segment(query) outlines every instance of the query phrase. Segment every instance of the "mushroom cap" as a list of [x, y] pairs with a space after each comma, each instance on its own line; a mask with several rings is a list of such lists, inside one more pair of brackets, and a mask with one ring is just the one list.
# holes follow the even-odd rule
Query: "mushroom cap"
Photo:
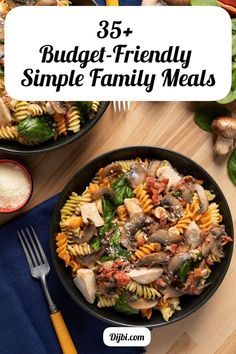
[[219, 135], [224, 138], [229, 139], [236, 139], [236, 119], [231, 117], [220, 117], [212, 121], [212, 128], [213, 132]]
[[153, 268], [141, 267], [143, 268], [136, 269], [132, 269], [127, 275], [133, 280], [141, 284], [147, 284], [152, 282], [160, 278], [163, 273], [163, 269], [161, 267], [159, 268]]
[[143, 298], [140, 298], [136, 300], [128, 300], [127, 302], [130, 307], [134, 309], [140, 310], [143, 309], [147, 309], [152, 308], [157, 305], [158, 301], [159, 300], [147, 300]]

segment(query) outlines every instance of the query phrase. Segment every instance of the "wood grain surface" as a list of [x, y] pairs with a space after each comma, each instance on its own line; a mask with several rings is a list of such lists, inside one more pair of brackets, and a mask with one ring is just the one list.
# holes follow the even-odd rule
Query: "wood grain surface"
[[[226, 168], [226, 159], [214, 159], [212, 151], [212, 135], [200, 130], [193, 121], [193, 114], [194, 104], [185, 102], [132, 102], [130, 112], [115, 113], [111, 105], [98, 124], [85, 136], [80, 140], [60, 150], [51, 153], [25, 157], [15, 156], [0, 153], [0, 158], [14, 158], [26, 164], [32, 171], [34, 182], [34, 191], [32, 199], [25, 210], [30, 208], [60, 191], [75, 172], [84, 164], [101, 153], [117, 148], [134, 145], [150, 145], [164, 147], [177, 151], [193, 159], [205, 168], [213, 177], [222, 189], [229, 203], [235, 224], [236, 219], [235, 202], [235, 188], [228, 178]], [[227, 276], [214, 296], [199, 310], [187, 318], [175, 324], [152, 330], [152, 341], [147, 350], [147, 354], [236, 354], [236, 270], [236, 261], [234, 256]], [[0, 223], [5, 222], [16, 215], [9, 215], [5, 217], [0, 216]]]

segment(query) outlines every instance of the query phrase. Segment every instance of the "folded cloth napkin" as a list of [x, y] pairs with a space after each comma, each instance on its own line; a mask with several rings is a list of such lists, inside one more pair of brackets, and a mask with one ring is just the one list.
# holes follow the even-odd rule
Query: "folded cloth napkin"
[[50, 222], [52, 218], [53, 208], [59, 196], [55, 196], [44, 202], [7, 224], [0, 227], [0, 340], [0, 354], [57, 354], [62, 353], [59, 345], [50, 320], [48, 307], [39, 281], [31, 277], [30, 271], [17, 236], [16, 230], [32, 224], [37, 231], [41, 243], [51, 266], [51, 270], [48, 277], [49, 288], [57, 306], [61, 311], [72, 337], [79, 354], [136, 354], [145, 352], [143, 348], [113, 348], [106, 347], [103, 343], [103, 330], [110, 325], [91, 316], [77, 305], [73, 301], [65, 291], [58, 279], [53, 266], [50, 251], [49, 242]]

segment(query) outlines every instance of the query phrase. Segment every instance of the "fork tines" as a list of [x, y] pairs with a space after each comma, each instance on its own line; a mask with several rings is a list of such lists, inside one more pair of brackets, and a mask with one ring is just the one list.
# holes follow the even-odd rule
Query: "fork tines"
[[30, 228], [26, 227], [25, 229], [18, 230], [17, 233], [22, 246], [29, 265], [31, 269], [39, 266], [44, 264], [48, 264], [45, 254], [39, 241], [35, 231], [33, 227], [31, 225]]
[[123, 111], [130, 111], [130, 101], [113, 101], [113, 108], [116, 113], [117, 109], [119, 112], [122, 110], [123, 107]]

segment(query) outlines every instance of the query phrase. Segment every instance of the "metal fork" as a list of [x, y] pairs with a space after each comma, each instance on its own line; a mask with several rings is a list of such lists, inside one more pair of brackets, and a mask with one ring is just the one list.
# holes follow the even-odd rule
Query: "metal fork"
[[122, 109], [123, 107], [123, 111], [130, 111], [130, 101], [113, 101], [113, 108], [116, 113], [117, 109], [119, 113]]
[[46, 278], [50, 270], [50, 267], [44, 252], [33, 227], [31, 226], [30, 228], [26, 227], [25, 229], [18, 230], [17, 233], [27, 259], [32, 277], [40, 280], [45, 296], [47, 300], [50, 311], [50, 316], [55, 330], [63, 353], [66, 354], [76, 354], [77, 352], [75, 348], [70, 335], [67, 328], [60, 311], [59, 312], [57, 308], [50, 295], [47, 283]]

